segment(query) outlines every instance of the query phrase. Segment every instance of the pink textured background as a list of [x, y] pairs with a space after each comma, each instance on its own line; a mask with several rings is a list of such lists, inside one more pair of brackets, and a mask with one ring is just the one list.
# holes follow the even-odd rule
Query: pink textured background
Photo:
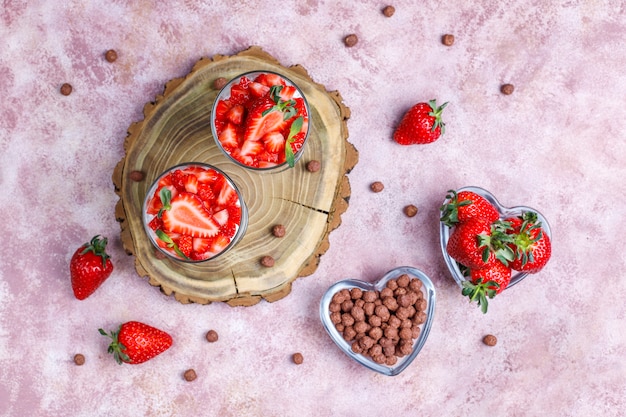
[[[283, 416], [492, 415], [617, 416], [626, 413], [625, 255], [620, 242], [626, 222], [624, 206], [626, 93], [626, 3], [619, 1], [393, 1], [397, 13], [389, 19], [381, 15], [382, 2], [352, 2], [267, 0], [258, 5], [244, 1], [6, 1], [0, 7], [0, 174], [2, 225], [0, 270], [0, 416]], [[114, 213], [113, 168], [124, 155], [122, 144], [130, 124], [141, 119], [143, 106], [161, 92], [167, 80], [185, 75], [199, 58], [233, 54], [257, 44], [285, 65], [302, 64], [315, 81], [341, 93], [353, 116], [348, 121], [350, 140], [360, 152], [360, 161], [349, 176], [353, 194], [341, 227], [331, 234], [331, 245], [314, 275], [297, 280], [288, 298], [247, 308], [232, 308], [224, 304], [182, 305], [137, 277], [132, 259], [123, 252]], [[486, 316], [465, 301], [447, 271], [438, 247], [437, 209], [447, 189], [477, 184], [491, 191], [504, 204], [534, 206], [550, 220], [554, 238], [553, 258], [545, 270], [494, 299]], [[318, 319], [318, 301], [328, 286], [344, 278], [374, 279], [401, 264], [419, 267], [431, 277], [438, 291], [435, 322], [425, 348], [409, 368], [393, 379], [373, 373], [347, 358], [326, 335]], [[170, 331], [176, 344], [155, 360], [140, 366], [117, 366], [106, 353], [106, 340], [96, 332], [133, 318]], [[107, 236], [116, 271], [92, 297], [80, 302], [72, 297], [67, 266], [74, 249], [97, 233]], [[429, 146], [400, 147], [389, 139], [401, 114], [413, 103], [434, 98], [451, 102], [445, 112], [447, 135]], [[484, 347], [480, 338], [490, 332], [500, 339], [495, 348]], [[419, 206], [419, 214], [410, 220], [401, 213], [406, 203]], [[181, 374], [191, 366], [199, 373], [196, 382], [184, 382]], [[120, 59], [112, 65], [103, 59], [104, 50], [117, 49]], [[205, 342], [204, 333], [213, 327], [221, 337], [215, 345]], [[515, 94], [506, 97], [498, 91], [504, 81], [515, 84]], [[370, 193], [369, 184], [379, 179], [387, 186], [382, 194]], [[442, 46], [440, 36], [447, 32], [457, 36], [453, 47]], [[341, 39], [356, 32], [360, 43], [347, 49]], [[75, 87], [70, 97], [59, 95], [59, 86], [66, 81]], [[71, 358], [79, 351], [88, 358], [84, 367], [75, 366]], [[305, 362], [297, 367], [289, 358], [299, 350]]]

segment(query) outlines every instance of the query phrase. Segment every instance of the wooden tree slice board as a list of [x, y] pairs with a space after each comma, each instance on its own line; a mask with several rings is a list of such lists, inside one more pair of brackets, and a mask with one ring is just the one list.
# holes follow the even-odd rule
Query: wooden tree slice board
[[[347, 120], [351, 115], [338, 92], [329, 92], [310, 78], [306, 70], [298, 65], [286, 68], [259, 47], [254, 46], [236, 55], [200, 59], [186, 77], [171, 80], [167, 83], [163, 94], [144, 106], [144, 120], [131, 124], [125, 143], [125, 156], [117, 165], [112, 176], [118, 198], [116, 215], [121, 227], [121, 240], [127, 253], [135, 256], [135, 268], [140, 277], [148, 277], [149, 283], [183, 303], [205, 303], [222, 301], [234, 306], [251, 306], [263, 299], [272, 302], [290, 294], [292, 280], [313, 273], [329, 245], [329, 233], [340, 225], [342, 214], [347, 210], [350, 188], [347, 175], [358, 161], [358, 152], [348, 141]], [[228, 174], [239, 187], [249, 211], [249, 223], [245, 236], [233, 249], [216, 259], [198, 264], [188, 264], [158, 257], [142, 225], [142, 206], [147, 190], [158, 175], [172, 166], [186, 162], [203, 162], [216, 166]], [[298, 85], [309, 102], [311, 130], [304, 154], [294, 168], [278, 173], [261, 173], [248, 171], [228, 160], [216, 146], [210, 127], [210, 113], [218, 91], [213, 88], [214, 80], [221, 77], [230, 79], [242, 73], [255, 70], [269, 70], [284, 74]], [[275, 238], [270, 231], [274, 224], [284, 224], [288, 233], [282, 238]], [[312, 174], [304, 166], [311, 160], [321, 161], [321, 170]], [[275, 258], [275, 265], [269, 268], [261, 266], [260, 260], [265, 254]], [[144, 179], [136, 182], [129, 177], [133, 171], [143, 172]]]

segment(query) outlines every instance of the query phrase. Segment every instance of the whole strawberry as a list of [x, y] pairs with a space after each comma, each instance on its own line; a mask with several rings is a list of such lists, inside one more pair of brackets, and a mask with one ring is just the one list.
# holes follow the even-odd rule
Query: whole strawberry
[[106, 253], [107, 237], [102, 238], [98, 234], [89, 242], [80, 247], [73, 255], [70, 262], [70, 271], [72, 288], [76, 298], [82, 300], [90, 296], [111, 274], [113, 270], [113, 265], [108, 254]]
[[449, 190], [446, 196], [447, 202], [442, 205], [440, 209], [442, 214], [440, 220], [445, 224], [450, 227], [474, 217], [481, 218], [493, 222], [499, 219], [499, 212], [486, 198], [474, 192], [466, 190], [458, 193], [454, 190]]
[[469, 280], [463, 282], [463, 287], [462, 294], [470, 298], [470, 302], [476, 301], [482, 312], [486, 315], [488, 308], [488, 303], [487, 299], [491, 299], [504, 290], [510, 282], [512, 273], [511, 268], [506, 265], [497, 259], [493, 258], [486, 267], [478, 269], [469, 269]]
[[506, 233], [510, 224], [498, 221], [493, 222], [480, 218], [471, 218], [466, 221], [457, 225], [453, 230], [447, 243], [446, 249], [450, 257], [467, 268], [474, 269], [485, 268], [495, 257], [506, 264], [513, 259], [514, 255], [513, 250], [508, 244], [512, 242], [513, 238]]
[[445, 124], [441, 118], [442, 112], [448, 103], [447, 102], [437, 108], [436, 101], [434, 99], [426, 103], [419, 103], [414, 105], [403, 117], [400, 123], [396, 129], [393, 137], [396, 142], [402, 145], [421, 144], [425, 144], [433, 142], [445, 133]]
[[521, 216], [505, 219], [512, 224], [512, 230], [508, 232], [514, 237], [514, 241], [509, 245], [515, 252], [515, 258], [510, 262], [509, 266], [516, 271], [531, 273], [537, 273], [546, 265], [551, 256], [551, 242], [549, 237], [542, 228], [536, 213], [532, 212], [524, 212]]
[[108, 348], [108, 352], [114, 355], [114, 357], [118, 364], [126, 363], [131, 364], [139, 364], [148, 361], [171, 347], [173, 341], [171, 336], [167, 333], [159, 329], [137, 321], [130, 321], [122, 324], [117, 332], [112, 331], [110, 335], [106, 333], [103, 329], [99, 329], [100, 334], [110, 337], [112, 341]]

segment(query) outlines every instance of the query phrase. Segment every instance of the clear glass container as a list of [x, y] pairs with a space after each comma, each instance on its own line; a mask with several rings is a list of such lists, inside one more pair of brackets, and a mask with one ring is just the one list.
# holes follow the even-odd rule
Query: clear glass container
[[[300, 147], [293, 156], [294, 165], [302, 157], [311, 131], [310, 108], [307, 100], [300, 88], [286, 76], [272, 71], [260, 70], [243, 73], [230, 80], [219, 92], [213, 105], [210, 118], [211, 130], [214, 139], [218, 147], [227, 157], [232, 162], [244, 168], [259, 172], [269, 172], [273, 173], [280, 172], [290, 168], [288, 161], [280, 162], [276, 162], [261, 161], [261, 166], [252, 166], [246, 163], [245, 159], [249, 159], [258, 162], [250, 162], [254, 164], [259, 163], [255, 156], [249, 158], [245, 157], [236, 158], [233, 154], [236, 150], [230, 150], [225, 147], [219, 137], [218, 128], [216, 124], [216, 115], [221, 111], [217, 111], [221, 101], [230, 101], [233, 87], [239, 85], [243, 79], [247, 79], [247, 82], [252, 82], [265, 74], [280, 77], [283, 81], [285, 85], [295, 88], [293, 95], [293, 99], [302, 99], [303, 106], [299, 106], [298, 112], [294, 117], [294, 121], [300, 114], [303, 118], [303, 123], [300, 132], [304, 132], [304, 138]], [[241, 126], [245, 126], [247, 114], [249, 109], [246, 108]], [[243, 104], [245, 108], [252, 101], [248, 101]], [[256, 141], [262, 143], [262, 140]], [[285, 140], [289, 139], [285, 136]]]
[[[143, 223], [144, 228], [151, 242], [158, 250], [169, 258], [177, 261], [189, 263], [196, 263], [210, 261], [222, 255], [232, 249], [244, 236], [248, 225], [248, 210], [241, 193], [237, 186], [228, 175], [218, 168], [208, 164], [195, 162], [190, 162], [173, 166], [158, 176], [149, 189], [147, 193], [142, 207]], [[188, 257], [176, 250], [179, 246], [173, 247], [178, 234], [174, 234], [173, 240], [166, 232], [165, 238], [172, 240], [169, 245], [159, 237], [157, 230], [164, 231], [159, 229], [154, 229], [149, 225], [157, 216], [155, 208], [151, 205], [151, 201], [157, 194], [163, 184], [168, 182], [167, 176], [178, 170], [186, 174], [192, 173], [198, 177], [198, 183], [209, 184], [210, 178], [222, 176], [226, 183], [236, 194], [236, 201], [229, 205], [240, 208], [240, 219], [229, 242], [223, 241], [219, 244], [219, 251], [204, 251], [202, 256], [192, 258]], [[198, 196], [203, 194], [198, 192]]]

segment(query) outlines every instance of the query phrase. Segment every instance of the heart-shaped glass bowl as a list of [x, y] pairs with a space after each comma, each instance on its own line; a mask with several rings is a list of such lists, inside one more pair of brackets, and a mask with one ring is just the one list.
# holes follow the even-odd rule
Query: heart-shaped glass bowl
[[[431, 328], [435, 309], [435, 297], [436, 293], [434, 285], [428, 276], [418, 269], [406, 266], [396, 268], [388, 272], [374, 284], [354, 279], [349, 279], [337, 282], [328, 289], [322, 298], [320, 304], [320, 315], [322, 323], [329, 336], [346, 355], [373, 371], [389, 376], [395, 376], [407, 368], [419, 353], [426, 341]], [[344, 289], [359, 288], [364, 291], [372, 290], [379, 291], [385, 288], [388, 281], [397, 278], [405, 273], [412, 278], [418, 278], [422, 283], [422, 290], [424, 298], [427, 302], [425, 322], [420, 325], [420, 334], [413, 342], [413, 347], [411, 353], [398, 359], [396, 363], [392, 366], [377, 363], [367, 356], [353, 352], [351, 346], [337, 329], [331, 320], [330, 313], [330, 306], [333, 295]]]
[[[544, 232], [552, 239], [550, 226], [545, 217], [535, 209], [525, 206], [506, 207], [500, 204], [496, 198], [488, 191], [482, 188], [473, 186], [468, 186], [456, 190], [457, 194], [463, 191], [470, 191], [482, 196], [496, 208], [500, 215], [501, 219], [519, 216], [524, 212], [531, 211], [536, 213], [538, 220], [541, 224]], [[458, 263], [448, 255], [446, 248], [450, 235], [452, 229], [440, 221], [440, 243], [443, 256], [452, 277], [462, 289], [463, 283], [466, 279], [461, 271]], [[529, 274], [524, 272], [517, 272], [512, 275], [511, 280], [505, 290], [510, 288], [524, 279]], [[443, 204], [448, 202], [447, 198]]]

